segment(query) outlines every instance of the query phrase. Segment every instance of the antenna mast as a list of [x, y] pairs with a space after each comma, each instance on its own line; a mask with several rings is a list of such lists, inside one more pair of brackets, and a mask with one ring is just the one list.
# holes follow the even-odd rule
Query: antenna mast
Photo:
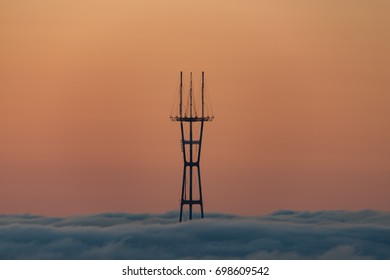
[[[199, 207], [200, 213], [200, 218], [204, 218], [203, 202], [200, 169], [200, 158], [202, 145], [204, 122], [212, 121], [214, 117], [210, 111], [206, 116], [205, 107], [204, 76], [204, 73], [202, 70], [201, 107], [201, 116], [198, 116], [194, 103], [195, 97], [192, 82], [192, 72], [190, 72], [189, 97], [189, 118], [186, 111], [183, 117], [183, 93], [182, 72], [180, 72], [180, 92], [179, 115], [171, 116], [171, 120], [180, 122], [181, 132], [181, 145], [183, 156], [184, 166], [183, 166], [182, 189], [180, 205], [180, 214], [179, 221], [182, 222], [185, 215], [183, 210], [188, 206], [188, 219], [192, 220], [194, 217], [193, 213], [195, 205]], [[198, 174], [194, 177], [194, 172]]]

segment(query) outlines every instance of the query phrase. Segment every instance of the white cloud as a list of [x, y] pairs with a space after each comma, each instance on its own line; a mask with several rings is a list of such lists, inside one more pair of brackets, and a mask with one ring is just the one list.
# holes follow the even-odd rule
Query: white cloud
[[159, 215], [115, 213], [108, 213], [99, 215], [70, 217], [63, 218], [23, 215], [0, 215], [0, 259], [7, 259], [390, 259], [390, 213], [370, 211], [349, 212], [344, 211], [297, 212], [289, 211], [279, 211], [269, 215], [254, 217], [244, 217], [220, 214], [210, 214], [206, 219], [177, 224], [177, 213], [171, 212]]

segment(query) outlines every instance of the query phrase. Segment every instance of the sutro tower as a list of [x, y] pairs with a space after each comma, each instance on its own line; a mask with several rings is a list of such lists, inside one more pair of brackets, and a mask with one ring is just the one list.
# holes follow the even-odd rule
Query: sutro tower
[[[201, 96], [194, 94], [192, 79], [192, 72], [190, 72], [190, 77], [189, 90], [183, 97], [183, 76], [181, 71], [180, 73], [179, 103], [175, 110], [175, 112], [171, 113], [171, 120], [180, 122], [181, 132], [181, 145], [184, 163], [182, 183], [182, 188], [180, 204], [180, 216], [179, 221], [181, 222], [187, 218], [191, 221], [194, 217], [193, 213], [196, 213], [196, 209], [200, 209], [200, 217], [204, 218], [202, 191], [200, 171], [200, 158], [202, 145], [204, 122], [212, 121], [214, 117], [209, 103], [205, 109], [205, 101], [204, 72], [202, 72], [201, 92]], [[197, 105], [199, 102], [201, 105], [201, 109], [199, 113]], [[188, 213], [186, 210], [188, 207]]]

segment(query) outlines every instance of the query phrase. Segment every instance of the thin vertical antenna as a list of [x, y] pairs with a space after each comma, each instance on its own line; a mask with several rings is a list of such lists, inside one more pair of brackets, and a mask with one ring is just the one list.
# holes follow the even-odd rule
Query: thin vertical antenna
[[192, 72], [190, 72], [190, 118], [192, 118], [192, 102], [193, 98], [192, 93], [193, 89], [192, 88]]
[[180, 73], [180, 110], [179, 108], [180, 112], [180, 118], [182, 118], [182, 85], [183, 87], [182, 82], [182, 70]]
[[202, 118], [204, 118], [204, 71], [202, 71]]

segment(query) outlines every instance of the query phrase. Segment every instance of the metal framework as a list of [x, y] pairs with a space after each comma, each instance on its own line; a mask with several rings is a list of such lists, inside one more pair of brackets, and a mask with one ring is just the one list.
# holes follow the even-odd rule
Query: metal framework
[[[183, 79], [182, 72], [180, 72], [180, 91], [179, 116], [171, 116], [171, 120], [180, 122], [181, 132], [181, 145], [184, 165], [183, 167], [182, 188], [180, 206], [180, 216], [179, 221], [182, 222], [183, 218], [183, 211], [188, 206], [188, 219], [192, 221], [194, 208], [197, 205], [200, 209], [200, 217], [204, 219], [204, 214], [202, 192], [200, 169], [200, 158], [202, 145], [204, 122], [211, 121], [215, 118], [211, 115], [205, 116], [205, 102], [204, 79], [204, 72], [202, 72], [201, 101], [201, 113], [200, 117], [194, 108], [194, 98], [192, 82], [192, 72], [190, 72], [189, 103], [189, 112], [183, 112]], [[196, 130], [197, 135], [195, 135], [194, 130]]]

